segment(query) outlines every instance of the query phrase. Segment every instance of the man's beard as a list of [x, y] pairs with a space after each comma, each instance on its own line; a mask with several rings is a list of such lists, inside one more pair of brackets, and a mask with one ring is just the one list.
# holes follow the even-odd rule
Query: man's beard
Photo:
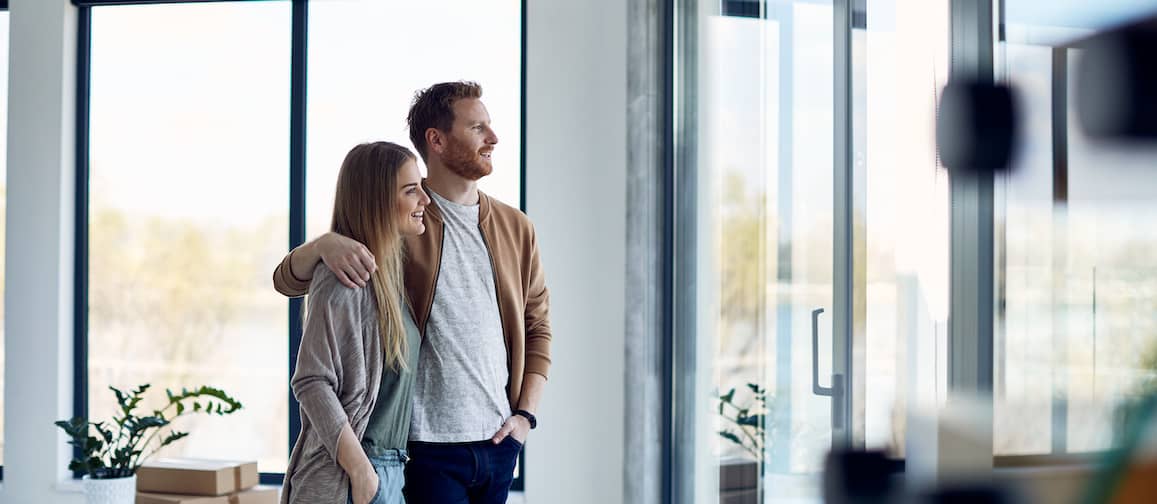
[[477, 152], [463, 148], [453, 147], [444, 159], [444, 163], [447, 168], [454, 173], [468, 180], [476, 181], [492, 172], [492, 165], [484, 160]]

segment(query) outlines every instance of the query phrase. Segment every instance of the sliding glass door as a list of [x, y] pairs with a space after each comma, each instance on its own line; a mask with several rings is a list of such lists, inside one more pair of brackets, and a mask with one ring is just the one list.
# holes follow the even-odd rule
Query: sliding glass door
[[676, 188], [678, 235], [694, 237], [677, 243], [675, 254], [693, 258], [676, 275], [676, 310], [694, 310], [675, 340], [683, 345], [680, 376], [692, 376], [693, 399], [675, 406], [677, 415], [689, 415], [694, 436], [694, 502], [819, 502], [823, 460], [832, 447], [878, 448], [897, 458], [904, 457], [909, 396], [934, 402], [944, 391], [948, 252], [947, 176], [937, 162], [933, 140], [936, 96], [947, 77], [947, 0], [871, 0], [854, 8], [849, 0], [682, 1], [676, 25], [684, 30], [676, 36], [676, 168], [686, 183]]
[[696, 501], [746, 502], [818, 496], [817, 475], [833, 442], [833, 415], [846, 404], [846, 359], [832, 358], [835, 353], [846, 353], [847, 343], [833, 334], [834, 166], [834, 14], [832, 2], [701, 2], [683, 16], [694, 16], [697, 50], [691, 55], [697, 72], [686, 76], [688, 90], [698, 96], [680, 118], [692, 133], [695, 158], [681, 160], [681, 168], [694, 172], [696, 211], [696, 360], [697, 392], [694, 407], [699, 420], [696, 440], [711, 454], [709, 463], [697, 463]]

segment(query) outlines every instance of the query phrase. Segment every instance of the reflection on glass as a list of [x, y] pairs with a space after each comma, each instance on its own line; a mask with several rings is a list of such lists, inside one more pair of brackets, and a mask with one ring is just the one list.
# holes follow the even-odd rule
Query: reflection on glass
[[[1122, 408], [1141, 394], [1154, 392], [1157, 379], [1157, 239], [1151, 229], [1157, 214], [1157, 180], [1153, 171], [1157, 147], [1092, 140], [1083, 134], [1076, 116], [1076, 71], [1081, 62], [1081, 51], [1028, 37], [1000, 44], [997, 54], [1001, 75], [1018, 91], [1023, 127], [1023, 146], [1011, 172], [998, 183], [1000, 217], [996, 226], [1004, 244], [996, 249], [998, 282], [995, 365], [995, 451], [996, 455], [1059, 454], [1109, 449], [1121, 428]], [[1049, 31], [1048, 18], [1037, 19], [1032, 31]]]
[[[700, 373], [710, 377], [710, 393], [695, 406], [711, 413], [704, 434], [719, 468], [718, 498], [739, 498], [754, 503], [760, 494], [770, 500], [819, 495], [816, 477], [831, 442], [829, 398], [811, 394], [811, 311], [832, 306], [833, 11], [827, 2], [785, 2], [767, 6], [763, 18], [725, 15], [705, 9], [700, 12], [698, 96], [700, 247], [699, 319], [704, 320], [698, 339], [710, 341], [709, 352], [696, 363]], [[819, 319], [820, 355], [831, 355], [830, 316]], [[750, 474], [757, 486], [732, 485], [735, 474]], [[821, 359], [820, 376], [830, 376], [830, 358]], [[736, 425], [737, 416], [751, 417], [752, 426]], [[757, 462], [762, 458], [766, 464], [760, 477]]]
[[261, 472], [284, 472], [288, 453], [287, 303], [270, 289], [269, 270], [283, 256], [288, 239], [288, 121], [291, 10], [289, 1], [97, 7], [92, 12], [89, 292], [89, 415], [95, 419], [110, 419], [116, 402], [107, 387], [129, 388], [151, 382], [154, 394], [146, 409], [164, 400], [163, 389], [207, 385], [223, 388], [243, 403], [243, 411], [226, 417], [196, 416], [180, 419], [179, 429], [192, 431], [191, 437], [166, 449], [163, 455], [258, 460]]
[[307, 237], [317, 236], [329, 229], [337, 172], [347, 151], [361, 141], [387, 140], [411, 147], [405, 120], [414, 92], [441, 81], [471, 80], [479, 83], [499, 142], [494, 154], [495, 171], [480, 181], [480, 189], [514, 207], [520, 206], [521, 78], [521, 15], [519, 2], [481, 2], [466, 0], [434, 0], [419, 2], [383, 2], [375, 0], [342, 0], [310, 3], [309, 48], [307, 183]]
[[[9, 19], [9, 11], [0, 11], [0, 390], [3, 390], [4, 382], [3, 374], [4, 364], [4, 302], [4, 265], [6, 206], [7, 121], [8, 71]], [[3, 466], [4, 442], [4, 405], [3, 394], [0, 394], [0, 466]]]

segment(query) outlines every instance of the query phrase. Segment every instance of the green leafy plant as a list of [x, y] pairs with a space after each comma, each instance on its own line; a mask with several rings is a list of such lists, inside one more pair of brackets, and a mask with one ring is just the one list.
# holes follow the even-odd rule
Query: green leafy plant
[[748, 383], [747, 387], [752, 393], [752, 400], [745, 404], [738, 404], [735, 399], [736, 388], [732, 388], [727, 392], [718, 396], [718, 407], [717, 411], [721, 418], [727, 421], [728, 425], [718, 432], [721, 437], [738, 445], [756, 460], [762, 463], [765, 458], [765, 441], [768, 428], [768, 418], [770, 411], [770, 404], [774, 401], [774, 397], [769, 397], [765, 388], [753, 383]]
[[[110, 386], [120, 407], [110, 423], [100, 422], [93, 423], [82, 417], [75, 417], [70, 420], [61, 420], [54, 423], [71, 437], [69, 443], [81, 452], [69, 463], [68, 470], [83, 473], [94, 479], [108, 479], [132, 476], [144, 461], [158, 450], [189, 435], [189, 433], [175, 430], [171, 425], [175, 418], [194, 413], [221, 415], [232, 414], [242, 408], [242, 404], [220, 389], [204, 386], [192, 390], [182, 389], [178, 395], [166, 388], [168, 403], [162, 408], [142, 417], [134, 413], [150, 385], [145, 383], [128, 393]], [[167, 435], [156, 437], [167, 428]]]

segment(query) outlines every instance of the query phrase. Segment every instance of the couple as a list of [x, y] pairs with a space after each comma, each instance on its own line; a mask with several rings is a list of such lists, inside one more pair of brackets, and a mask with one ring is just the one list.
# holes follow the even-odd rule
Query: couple
[[512, 479], [514, 465], [529, 432], [550, 365], [548, 299], [532, 224], [524, 214], [477, 191], [477, 180], [493, 171], [490, 156], [497, 141], [477, 84], [469, 82], [440, 83], [417, 93], [407, 117], [411, 140], [428, 167], [428, 179], [421, 179], [414, 155], [406, 147], [384, 141], [358, 145], [347, 154], [338, 176], [331, 232], [290, 251], [274, 272], [274, 288], [289, 297], [308, 293], [304, 332], [291, 385], [302, 411], [302, 430], [291, 454], [283, 486], [282, 503], [339, 504], [402, 503], [449, 503], [505, 503]]

